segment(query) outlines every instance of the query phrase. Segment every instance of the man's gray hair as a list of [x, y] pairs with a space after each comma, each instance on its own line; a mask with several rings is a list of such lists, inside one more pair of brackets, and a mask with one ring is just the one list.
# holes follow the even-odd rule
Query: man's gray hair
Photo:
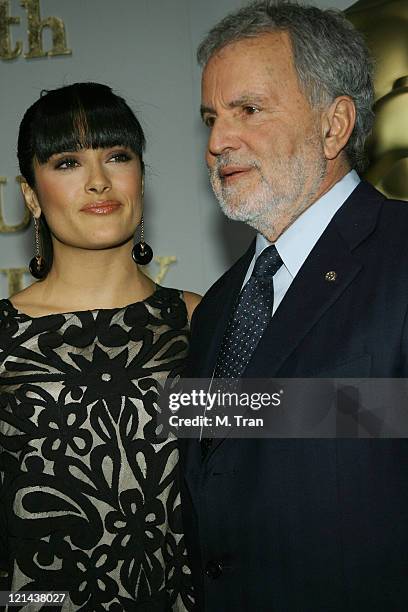
[[197, 56], [199, 63], [203, 66], [207, 63], [211, 56], [230, 43], [247, 38], [251, 38], [265, 32], [286, 31], [290, 36], [294, 57], [294, 62], [300, 84], [312, 106], [324, 106], [330, 104], [338, 96], [346, 95], [353, 99], [356, 109], [356, 124], [345, 150], [351, 165], [359, 171], [365, 170], [364, 144], [371, 130], [374, 116], [372, 108], [374, 98], [372, 72], [373, 64], [363, 37], [345, 17], [342, 13], [334, 10], [324, 10], [311, 6], [306, 6], [282, 0], [258, 0], [237, 11], [231, 13], [213, 27], [198, 48]]

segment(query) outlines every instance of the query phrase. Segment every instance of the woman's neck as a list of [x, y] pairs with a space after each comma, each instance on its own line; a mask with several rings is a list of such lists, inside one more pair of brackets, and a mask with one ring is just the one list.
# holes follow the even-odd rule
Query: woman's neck
[[121, 307], [144, 299], [153, 293], [155, 285], [152, 280], [139, 270], [131, 256], [132, 243], [127, 243], [118, 247], [104, 250], [83, 250], [63, 245], [56, 245], [52, 268], [45, 279], [32, 285], [12, 298], [13, 304], [25, 313], [37, 316], [54, 312], [66, 312]]

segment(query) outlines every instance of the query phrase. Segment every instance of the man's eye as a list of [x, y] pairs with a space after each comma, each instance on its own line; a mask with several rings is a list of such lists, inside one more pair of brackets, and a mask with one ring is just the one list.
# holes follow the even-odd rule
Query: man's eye
[[215, 117], [211, 116], [209, 116], [204, 118], [204, 123], [207, 127], [212, 128], [215, 122]]
[[77, 160], [74, 158], [62, 158], [56, 162], [55, 167], [56, 169], [60, 169], [64, 170], [67, 169], [71, 169], [79, 165]]
[[244, 112], [249, 115], [255, 114], [259, 112], [259, 108], [255, 106], [249, 105], [247, 105], [243, 107]]

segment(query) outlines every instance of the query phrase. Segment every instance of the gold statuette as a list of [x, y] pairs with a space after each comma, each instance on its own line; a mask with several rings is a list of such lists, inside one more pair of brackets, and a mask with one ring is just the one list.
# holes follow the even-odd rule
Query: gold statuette
[[345, 11], [346, 16], [365, 36], [375, 61], [375, 104], [374, 109], [376, 117], [372, 134], [367, 143], [367, 151], [369, 159], [369, 167], [365, 177], [369, 181], [387, 196], [401, 199], [408, 200], [408, 0], [359, 0]]

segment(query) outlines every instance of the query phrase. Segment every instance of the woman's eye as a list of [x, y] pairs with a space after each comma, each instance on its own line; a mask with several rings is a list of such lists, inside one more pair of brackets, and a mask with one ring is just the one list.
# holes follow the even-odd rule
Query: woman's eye
[[114, 154], [109, 158], [109, 161], [120, 162], [125, 162], [130, 161], [131, 157], [128, 153], [123, 152], [119, 152]]
[[64, 170], [67, 169], [71, 169], [79, 165], [77, 160], [73, 158], [65, 158], [58, 160], [55, 165], [55, 168]]

